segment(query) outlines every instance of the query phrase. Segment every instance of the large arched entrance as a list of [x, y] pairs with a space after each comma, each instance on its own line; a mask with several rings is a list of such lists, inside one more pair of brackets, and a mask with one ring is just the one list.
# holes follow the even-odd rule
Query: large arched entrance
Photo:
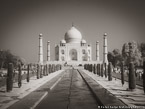
[[75, 49], [71, 49], [69, 53], [70, 59], [72, 61], [77, 61], [78, 60], [77, 57], [77, 50]]

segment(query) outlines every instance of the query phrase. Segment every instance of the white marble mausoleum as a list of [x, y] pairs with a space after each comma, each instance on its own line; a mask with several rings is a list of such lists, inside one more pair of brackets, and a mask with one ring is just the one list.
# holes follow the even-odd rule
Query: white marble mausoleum
[[60, 43], [55, 46], [55, 60], [51, 60], [50, 57], [50, 41], [47, 42], [47, 59], [45, 62], [43, 59], [43, 39], [42, 34], [39, 34], [39, 51], [38, 58], [39, 58], [38, 62], [39, 64], [43, 64], [48, 63], [46, 64], [52, 63], [56, 64], [57, 63], [71, 65], [77, 65], [81, 64], [83, 65], [87, 63], [95, 64], [98, 63], [107, 63], [108, 65], [107, 53], [108, 55], [107, 44], [107, 33], [104, 34], [103, 41], [103, 59], [101, 62], [100, 57], [99, 49], [100, 49], [99, 45], [99, 41], [96, 41], [96, 60], [92, 60], [92, 49], [91, 45], [86, 42], [86, 40], [84, 40], [81, 33], [78, 29], [73, 26], [65, 33], [64, 37], [65, 38], [61, 40]]
[[55, 50], [55, 60], [58, 61], [67, 61], [65, 62], [74, 61], [91, 61], [92, 59], [92, 55], [91, 46], [88, 44], [87, 44], [86, 40], [84, 40], [81, 33], [78, 29], [73, 26], [70, 28], [71, 29], [67, 31], [64, 36], [64, 39], [61, 40], [59, 45], [56, 45]]

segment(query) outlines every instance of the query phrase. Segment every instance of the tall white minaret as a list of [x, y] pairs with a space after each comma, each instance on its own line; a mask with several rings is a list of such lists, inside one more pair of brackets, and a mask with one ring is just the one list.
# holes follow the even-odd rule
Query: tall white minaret
[[96, 61], [99, 61], [99, 41], [96, 41]]
[[39, 34], [39, 55], [38, 53], [39, 57], [39, 62], [38, 60], [39, 64], [41, 64], [42, 66], [43, 62], [43, 43], [42, 34]]
[[104, 39], [103, 52], [103, 63], [106, 63], [108, 66], [108, 60], [107, 56], [108, 52], [107, 47], [107, 33], [104, 33]]
[[50, 41], [48, 41], [47, 44], [47, 61], [50, 61]]

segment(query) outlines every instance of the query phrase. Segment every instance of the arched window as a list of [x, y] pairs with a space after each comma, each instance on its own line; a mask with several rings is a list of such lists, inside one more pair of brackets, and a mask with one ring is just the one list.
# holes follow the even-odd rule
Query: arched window
[[75, 49], [71, 49], [69, 52], [70, 60], [75, 61], [77, 60], [77, 50]]

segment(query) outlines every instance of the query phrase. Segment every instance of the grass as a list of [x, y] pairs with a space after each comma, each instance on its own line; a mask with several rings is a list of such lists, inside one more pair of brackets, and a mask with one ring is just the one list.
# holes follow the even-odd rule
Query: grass
[[[143, 87], [143, 79], [141, 79], [143, 78], [139, 79], [139, 75], [137, 73], [136, 80], [136, 84]], [[114, 73], [113, 71], [112, 75], [114, 78], [121, 79], [121, 74], [119, 73]], [[128, 82], [128, 75], [126, 74], [124, 74], [124, 80]]]
[[[0, 87], [7, 85], [6, 84], [6, 77], [0, 77]], [[14, 77], [13, 82], [18, 82], [18, 74], [16, 73]], [[25, 74], [22, 75], [22, 80], [25, 80], [27, 77], [27, 75]], [[37, 74], [33, 73], [30, 73], [30, 77], [31, 77]]]

